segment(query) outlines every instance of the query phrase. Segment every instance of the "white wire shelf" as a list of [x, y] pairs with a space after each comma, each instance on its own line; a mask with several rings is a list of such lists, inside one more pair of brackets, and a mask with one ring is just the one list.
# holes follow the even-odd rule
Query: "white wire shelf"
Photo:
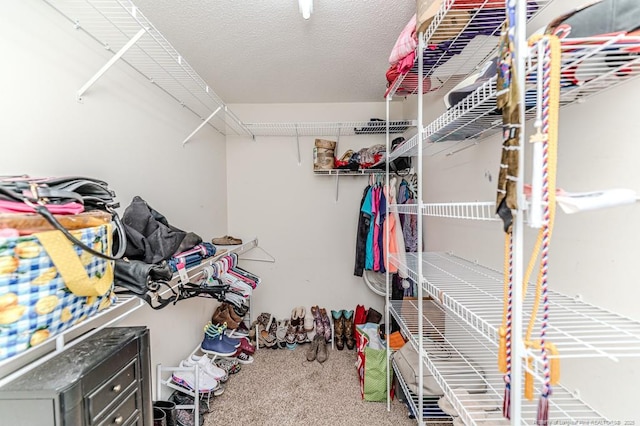
[[[619, 35], [612, 37], [597, 37], [564, 39], [561, 43], [562, 58], [561, 73], [561, 93], [560, 102], [561, 106], [568, 105], [583, 99], [624, 82], [640, 74], [640, 37]], [[538, 60], [537, 46], [533, 46], [527, 65], [527, 79], [528, 93], [535, 91], [536, 71]]]
[[[120, 59], [144, 76], [150, 82], [172, 97], [181, 105], [209, 124], [222, 134], [251, 135], [240, 120], [233, 114], [219, 97], [130, 0], [43, 0], [69, 20], [77, 29], [82, 30], [117, 57], [119, 52], [124, 51]], [[86, 84], [79, 92], [80, 97], [87, 88]]]
[[[503, 301], [503, 273], [491, 269], [449, 254], [434, 252], [422, 253], [424, 290], [431, 296], [441, 301], [445, 307], [494, 344], [498, 343], [498, 329], [502, 323]], [[560, 358], [583, 358], [606, 357], [613, 359], [640, 356], [640, 322], [554, 291], [549, 291], [550, 308], [547, 340], [555, 344]], [[523, 304], [523, 319], [528, 323], [533, 304], [535, 284], [531, 283], [528, 287], [527, 297]], [[417, 273], [418, 253], [406, 253], [406, 266], [412, 279], [419, 283]], [[537, 320], [532, 338], [538, 339], [541, 321]], [[391, 261], [397, 265], [401, 264], [397, 256], [391, 255]], [[540, 311], [538, 317], [542, 316]]]
[[[452, 87], [476, 69], [477, 65], [483, 62], [495, 52], [498, 44], [501, 26], [505, 20], [504, 2], [493, 0], [485, 0], [465, 1], [462, 5], [456, 4], [456, 0], [444, 0], [441, 6], [423, 35], [426, 48], [422, 58], [424, 66], [423, 77], [425, 91], [433, 91]], [[399, 95], [404, 96], [416, 94], [418, 77], [418, 53], [416, 49], [416, 59], [412, 68], [407, 74], [398, 76], [387, 91], [387, 96]], [[527, 0], [528, 20], [533, 17], [552, 0]]]
[[419, 138], [421, 134], [424, 135], [424, 132], [418, 132], [417, 134], [407, 140], [403, 142], [399, 145], [391, 153], [388, 157], [390, 162], [399, 157], [414, 156], [418, 154], [418, 148]]
[[326, 170], [314, 170], [314, 175], [329, 175], [352, 176], [356, 176], [376, 174], [384, 174], [386, 170], [378, 169], [360, 169], [356, 170], [340, 169], [328, 169]]
[[[123, 295], [118, 295], [114, 304], [81, 322], [49, 338], [40, 344], [12, 357], [0, 361], [0, 385], [9, 382], [19, 375], [28, 371], [102, 329], [120, 321], [140, 308], [147, 304], [144, 300], [135, 296]], [[203, 262], [187, 271], [190, 280], [197, 280], [203, 272], [204, 268], [223, 257], [231, 253], [242, 254], [258, 246], [258, 239], [254, 238], [241, 245], [233, 246], [216, 246], [220, 248], [226, 248], [225, 252], [203, 260]], [[169, 285], [174, 289], [180, 282], [180, 277], [176, 272]], [[167, 288], [162, 295], [171, 291]]]
[[[442, 392], [448, 398], [455, 410], [467, 426], [479, 425], [494, 426], [512, 424], [501, 417], [502, 401], [504, 393], [504, 375], [497, 370], [497, 347], [478, 335], [464, 322], [444, 310], [436, 303], [425, 302], [431, 307], [428, 314], [423, 314], [423, 358], [425, 371], [429, 371]], [[549, 420], [558, 424], [599, 424], [588, 422], [605, 420], [598, 412], [560, 385], [555, 385], [550, 399]], [[418, 300], [398, 300], [390, 302], [390, 312], [402, 328], [410, 343], [418, 351]], [[537, 392], [533, 401], [523, 400], [521, 425], [536, 425], [538, 391], [542, 387], [537, 376], [534, 386]], [[412, 394], [413, 403], [417, 406], [418, 397]], [[570, 421], [574, 423], [561, 423]]]
[[[386, 121], [349, 121], [345, 122], [308, 122], [286, 123], [244, 123], [248, 130], [255, 136], [332, 136], [337, 137], [364, 134], [364, 135], [377, 134], [386, 134], [387, 125]], [[416, 127], [416, 120], [397, 120], [389, 122], [389, 130], [391, 134], [396, 134], [403, 133], [411, 127]]]
[[[627, 81], [640, 73], [640, 38], [625, 36], [576, 39], [566, 39], [562, 41], [562, 56], [560, 106], [565, 106], [582, 101], [590, 96]], [[432, 144], [451, 141], [461, 142], [485, 138], [499, 131], [502, 124], [502, 118], [496, 110], [496, 96], [495, 77], [483, 84], [424, 128], [424, 137], [423, 154], [435, 152]], [[537, 46], [533, 46], [527, 67], [526, 120], [535, 118], [535, 103], [537, 64]], [[414, 156], [418, 154], [417, 136], [410, 144], [403, 144], [402, 151], [391, 155]], [[444, 151], [451, 152], [451, 146]]]
[[450, 203], [422, 203], [420, 207], [416, 204], [399, 204], [389, 205], [389, 210], [401, 214], [410, 214], [417, 215], [420, 208], [420, 214], [424, 216], [485, 221], [499, 221], [495, 212], [495, 202], [452, 202]]
[[[429, 424], [440, 425], [444, 422], [448, 425], [452, 418], [441, 411], [437, 404], [439, 397], [431, 397], [427, 396], [423, 398], [423, 414], [422, 419], [424, 424], [431, 425]], [[410, 409], [410, 412], [418, 419], [419, 407], [419, 396], [410, 390], [393, 359], [391, 361], [391, 365], [401, 387]]]

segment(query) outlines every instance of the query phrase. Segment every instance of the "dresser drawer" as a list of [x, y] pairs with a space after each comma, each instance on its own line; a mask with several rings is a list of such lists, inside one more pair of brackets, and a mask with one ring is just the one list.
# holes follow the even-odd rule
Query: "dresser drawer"
[[120, 400], [120, 396], [130, 391], [130, 387], [137, 387], [138, 372], [137, 371], [137, 358], [134, 358], [111, 378], [107, 380], [104, 384], [94, 391], [90, 393], [87, 399], [88, 414], [91, 424], [95, 422], [97, 418], [101, 417], [105, 411], [109, 410], [111, 406]]
[[140, 409], [138, 399], [139, 396], [136, 388], [130, 394], [112, 410], [96, 425], [99, 426], [120, 426], [133, 425], [139, 423], [140, 413]]

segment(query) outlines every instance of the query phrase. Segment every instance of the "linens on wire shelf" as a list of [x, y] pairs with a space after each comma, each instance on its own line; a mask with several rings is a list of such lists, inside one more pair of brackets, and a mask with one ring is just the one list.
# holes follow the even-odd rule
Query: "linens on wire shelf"
[[[436, 90], [453, 75], [462, 77], [472, 71], [475, 65], [487, 57], [497, 45], [500, 27], [505, 18], [503, 1], [493, 0], [485, 2], [474, 0], [458, 0], [452, 4], [435, 31], [429, 38], [422, 57], [424, 68], [423, 92]], [[407, 75], [396, 92], [402, 94], [414, 93], [417, 89], [417, 81], [418, 65], [415, 61], [417, 34], [427, 31], [433, 20], [442, 6], [443, 0], [419, 0], [417, 6], [418, 13], [412, 17], [398, 38], [389, 59], [391, 66], [385, 75], [390, 87], [399, 75]], [[535, 2], [529, 2], [527, 8], [527, 12], [530, 17], [539, 8]]]

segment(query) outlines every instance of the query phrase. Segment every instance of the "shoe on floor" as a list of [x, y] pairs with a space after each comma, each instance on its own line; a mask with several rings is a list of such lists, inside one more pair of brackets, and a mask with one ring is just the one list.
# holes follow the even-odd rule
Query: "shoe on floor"
[[304, 323], [304, 329], [306, 333], [307, 331], [308, 341], [312, 341], [314, 336], [315, 336], [314, 319], [310, 309], [309, 311], [306, 311], [306, 312], [303, 323]]
[[[176, 419], [177, 425], [182, 426], [195, 426], [195, 418], [194, 414], [192, 410], [180, 409], [176, 409]], [[204, 425], [204, 418], [200, 414], [199, 421], [200, 426]]]
[[296, 348], [297, 344], [296, 337], [297, 327], [292, 325], [293, 324], [289, 323], [285, 337], [286, 345], [287, 349], [292, 350]]
[[232, 356], [236, 352], [236, 348], [224, 342], [219, 336], [215, 337], [212, 337], [205, 333], [200, 349], [207, 354], [211, 354], [221, 356]]
[[319, 309], [320, 313], [320, 316], [322, 323], [324, 337], [326, 342], [330, 342], [332, 338], [332, 327], [331, 322], [325, 308], [321, 308]]
[[[195, 374], [191, 371], [176, 371], [172, 373], [172, 381], [177, 384], [188, 389], [193, 390], [195, 389]], [[202, 371], [200, 371], [198, 379], [200, 392], [210, 392], [218, 387], [219, 385], [218, 381]], [[189, 367], [182, 361], [179, 366], [186, 368]]]
[[200, 370], [217, 380], [218, 382], [223, 383], [228, 380], [228, 373], [224, 370], [216, 366], [206, 355], [200, 356], [194, 354], [190, 356], [190, 358], [183, 361], [185, 366], [192, 367], [197, 364]]
[[213, 238], [211, 241], [214, 245], [238, 245], [242, 244], [242, 239], [236, 238], [231, 236], [225, 235], [226, 236]]
[[277, 341], [277, 346], [280, 348], [285, 348], [287, 343], [286, 337], [289, 326], [289, 320], [285, 319], [284, 320], [278, 321], [276, 333]]
[[226, 334], [226, 325], [219, 326], [208, 323], [205, 327], [204, 331], [206, 335], [210, 337], [215, 338], [219, 337], [224, 343], [237, 349], [237, 348], [241, 346], [241, 342], [240, 338], [236, 338], [230, 337]]
[[239, 349], [235, 356], [234, 355], [233, 359], [237, 360], [238, 363], [243, 364], [249, 364], [253, 363], [254, 359], [251, 355], [246, 354], [246, 353]]
[[328, 359], [328, 355], [327, 342], [324, 337], [325, 336], [315, 335], [318, 339], [318, 348], [317, 352], [316, 359], [319, 363], [323, 363]]
[[218, 358], [213, 362], [220, 368], [224, 370], [229, 374], [236, 374], [241, 370], [241, 366], [238, 360], [234, 358], [230, 359], [226, 358]]
[[323, 337], [317, 334], [316, 334], [310, 345], [308, 349], [307, 348], [306, 357], [307, 361], [311, 362], [315, 360], [316, 359], [318, 350], [319, 344], [320, 339], [323, 339]]

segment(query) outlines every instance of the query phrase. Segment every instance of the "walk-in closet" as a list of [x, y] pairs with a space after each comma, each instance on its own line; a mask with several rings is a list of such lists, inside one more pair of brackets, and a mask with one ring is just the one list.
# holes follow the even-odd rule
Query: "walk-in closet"
[[288, 0], [254, 2], [187, 0], [5, 0], [0, 3], [0, 357], [0, 424], [15, 426], [137, 425], [141, 426], [284, 425], [640, 425], [636, 385], [640, 380], [640, 296], [634, 271], [640, 257], [640, 173], [638, 169], [640, 127], [634, 104], [640, 92], [640, 3], [636, 0], [375, 0], [360, 1]]

